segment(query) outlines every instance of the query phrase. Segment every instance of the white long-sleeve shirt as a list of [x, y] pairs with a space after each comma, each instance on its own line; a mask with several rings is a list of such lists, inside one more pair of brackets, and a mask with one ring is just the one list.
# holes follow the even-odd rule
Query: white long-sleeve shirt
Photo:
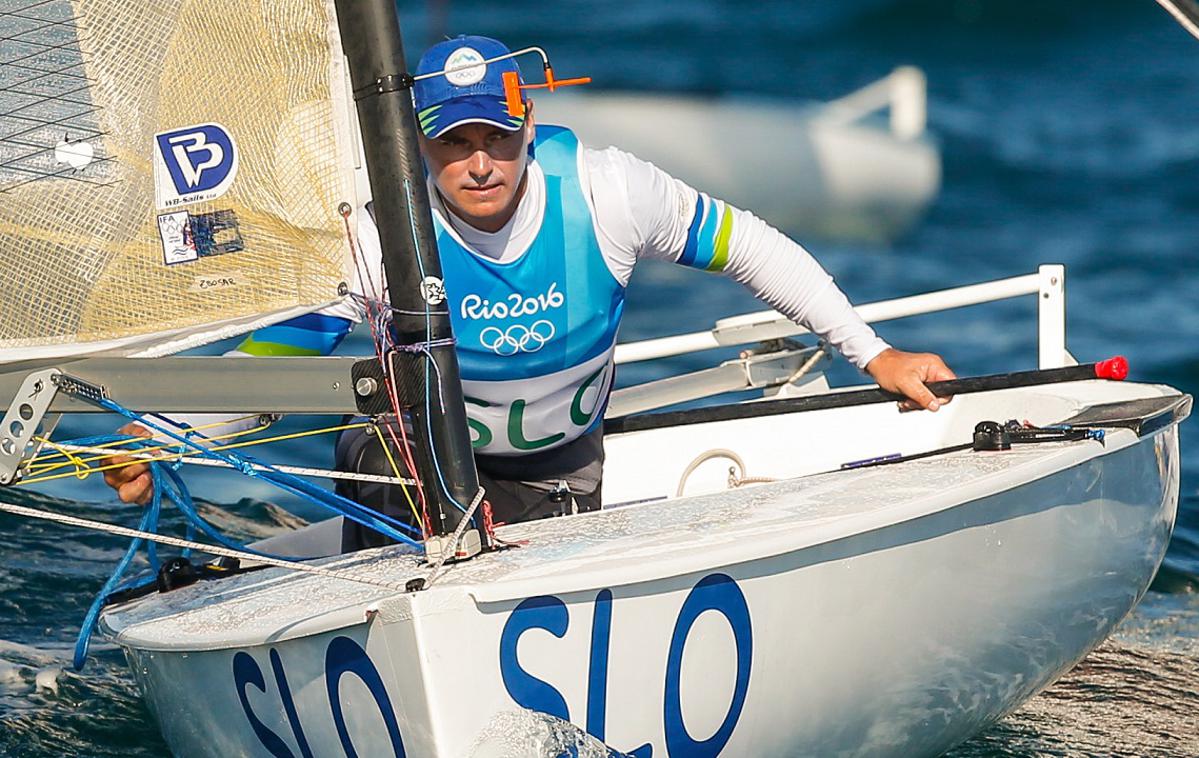
[[[586, 148], [580, 151], [579, 174], [584, 193], [591, 205], [600, 249], [612, 275], [623, 285], [627, 285], [637, 261], [647, 259], [680, 262], [699, 207], [718, 214], [726, 207], [650, 164], [616, 148], [600, 150]], [[751, 213], [729, 207], [731, 222], [723, 273], [741, 283], [763, 301], [831, 343], [850, 361], [861, 369], [888, 346], [855, 312], [847, 299], [828, 274], [805, 249]], [[540, 230], [545, 210], [545, 178], [536, 161], [529, 161], [527, 187], [511, 220], [494, 234], [473, 228], [444, 208], [432, 180], [429, 187], [434, 213], [474, 251], [498, 262], [511, 262], [524, 254]], [[371, 271], [382, 271], [378, 231], [367, 213], [359, 215], [358, 240], [363, 266]], [[363, 318], [360, 302], [349, 299], [320, 312], [359, 321]]]
[[[780, 312], [825, 339], [860, 369], [889, 346], [859, 317], [829, 275], [805, 249], [756, 216], [706, 196], [649, 163], [616, 148], [599, 149], [580, 149], [578, 171], [582, 191], [591, 208], [599, 249], [610, 272], [620, 285], [626, 286], [639, 259], [653, 259], [686, 264], [686, 250], [702, 220], [727, 218], [726, 256], [717, 267]], [[546, 178], [536, 161], [529, 161], [527, 187], [511, 220], [493, 234], [471, 227], [446, 209], [431, 179], [428, 186], [433, 212], [470, 250], [502, 264], [514, 261], [526, 252], [541, 229], [546, 205]], [[349, 326], [338, 319], [359, 323], [365, 315], [360, 299], [347, 298], [317, 313], [335, 318], [315, 325], [300, 318], [252, 333], [231, 355], [281, 355], [329, 351], [338, 343]], [[382, 288], [382, 256], [377, 228], [368, 213], [362, 212], [358, 222], [359, 276], [353, 288], [356, 293], [371, 295], [370, 286]], [[221, 415], [201, 414], [184, 419], [193, 426], [224, 419]], [[711, 261], [700, 254], [693, 266], [712, 269]]]

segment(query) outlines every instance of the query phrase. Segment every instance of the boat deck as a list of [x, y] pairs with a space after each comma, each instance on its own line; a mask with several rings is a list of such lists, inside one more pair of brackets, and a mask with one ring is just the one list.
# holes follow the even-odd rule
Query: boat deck
[[[449, 567], [421, 594], [460, 598], [465, 594], [480, 604], [540, 595], [550, 581], [556, 593], [633, 584], [790, 553], [931, 514], [992, 495], [1133, 445], [1139, 440], [1135, 429], [1110, 429], [1104, 443], [1089, 441], [1027, 445], [996, 453], [961, 452], [881, 466], [824, 473], [701, 496], [632, 504], [592, 513], [502, 527], [497, 532], [503, 540], [523, 544]], [[398, 594], [379, 586], [272, 568], [196, 585], [114, 607], [104, 613], [103, 629], [120, 642], [146, 648], [172, 648], [175, 640], [186, 638], [190, 649], [226, 647], [250, 640], [285, 639], [338, 623], [359, 623], [369, 607]], [[399, 548], [384, 548], [316, 561], [320, 565], [398, 584], [430, 574], [423, 557]], [[1167, 395], [1163, 388], [1125, 384], [1127, 399]]]

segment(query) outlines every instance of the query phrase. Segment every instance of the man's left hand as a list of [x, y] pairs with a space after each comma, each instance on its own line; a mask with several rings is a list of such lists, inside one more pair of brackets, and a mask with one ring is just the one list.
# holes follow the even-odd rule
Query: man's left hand
[[927, 387], [925, 383], [955, 379], [956, 375], [948, 367], [939, 355], [928, 353], [910, 353], [888, 348], [869, 362], [865, 369], [884, 390], [904, 395], [908, 399], [902, 402], [902, 407], [909, 409], [923, 408], [934, 412], [942, 405], [951, 401], [950, 397], [937, 398]]

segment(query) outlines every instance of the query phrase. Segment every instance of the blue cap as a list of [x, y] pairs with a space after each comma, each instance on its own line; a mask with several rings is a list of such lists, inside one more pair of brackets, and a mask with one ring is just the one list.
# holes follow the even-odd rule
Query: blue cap
[[468, 123], [487, 123], [512, 132], [525, 124], [525, 116], [509, 115], [503, 77], [504, 72], [515, 72], [520, 78], [520, 69], [513, 57], [487, 64], [482, 61], [509, 54], [510, 50], [502, 42], [482, 36], [461, 36], [439, 43], [428, 49], [420, 60], [415, 75], [439, 73], [448, 69], [459, 69], [449, 73], [419, 80], [413, 85], [416, 113], [422, 131], [427, 137], [434, 138], [457, 126]]

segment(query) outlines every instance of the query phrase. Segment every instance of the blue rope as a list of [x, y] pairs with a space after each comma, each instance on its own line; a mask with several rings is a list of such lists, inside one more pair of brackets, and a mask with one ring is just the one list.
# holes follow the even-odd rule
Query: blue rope
[[[84, 667], [99, 614], [112, 594], [122, 588], [121, 579], [136, 556], [144, 540], [134, 537], [108, 579], [93, 600], [82, 622], [74, 650], [73, 667], [77, 672]], [[151, 464], [151, 470], [155, 487], [152, 499], [143, 512], [138, 527], [141, 531], [156, 532], [161, 510], [162, 489], [160, 484], [157, 464]], [[157, 575], [159, 565], [156, 550], [148, 549], [151, 570]]]
[[[421, 536], [420, 531], [411, 525], [382, 513], [372, 510], [338, 494], [334, 493], [247, 456], [211, 450], [195, 440], [181, 435], [132, 412], [112, 400], [100, 399], [97, 404], [180, 443], [201, 456], [219, 460], [248, 476], [262, 479], [284, 490], [375, 530], [400, 543], [419, 549], [421, 544], [408, 535]], [[192, 433], [202, 441], [208, 438]]]
[[[419, 531], [410, 525], [367, 508], [353, 501], [250, 458], [211, 450], [189, 437], [207, 438], [193, 431], [185, 437], [135, 414], [114, 401], [101, 399], [98, 404], [178, 442], [202, 456], [220, 460], [246, 475], [256, 477], [381, 533], [400, 543], [419, 548], [420, 544], [400, 530], [419, 535]], [[270, 558], [283, 558], [226, 538], [200, 515], [179, 472], [180, 462], [169, 464], [159, 461], [147, 460], [153, 486], [151, 500], [143, 512], [138, 527], [142, 531], [157, 534], [164, 496], [186, 517], [186, 539], [193, 540], [197, 530], [224, 547]], [[81, 626], [74, 650], [73, 665], [76, 671], [83, 669], [100, 613], [115, 593], [155, 583], [160, 566], [156, 543], [139, 538], [134, 538], [89, 607]], [[122, 579], [140, 550], [145, 542], [151, 574], [126, 580]], [[75, 440], [76, 444], [92, 446], [118, 441], [132, 442], [135, 448], [152, 444], [152, 440], [113, 435]], [[285, 556], [290, 560], [306, 560], [293, 556]], [[181, 554], [186, 557], [192, 552], [188, 549]]]

